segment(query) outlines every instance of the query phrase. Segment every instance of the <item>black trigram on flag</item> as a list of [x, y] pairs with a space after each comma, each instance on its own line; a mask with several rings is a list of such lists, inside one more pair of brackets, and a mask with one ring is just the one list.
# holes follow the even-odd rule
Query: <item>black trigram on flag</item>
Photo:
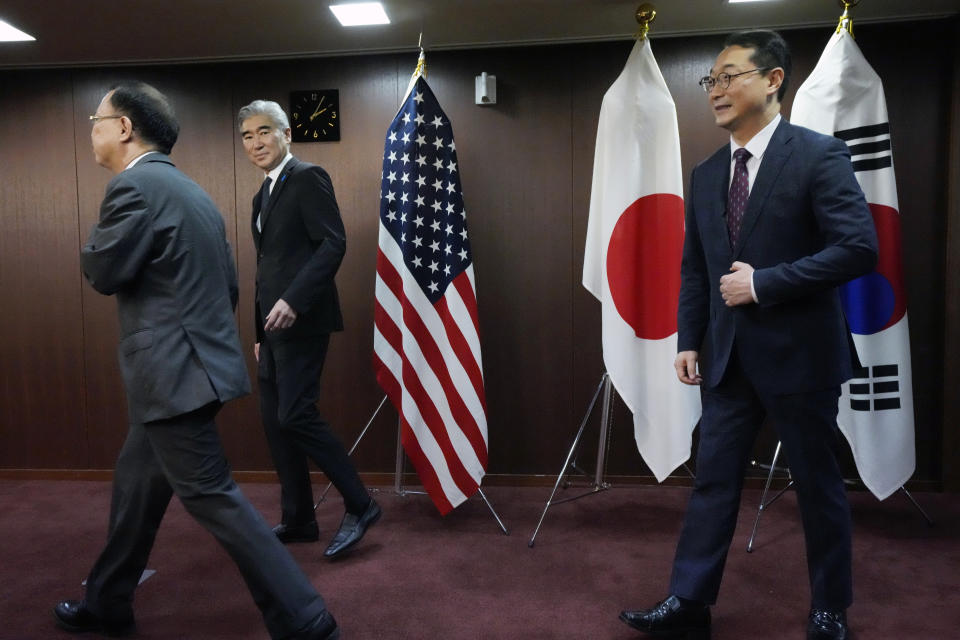
[[892, 166], [892, 161], [889, 122], [872, 125], [837, 131], [833, 135], [847, 143], [851, 156], [854, 172], [878, 170]]
[[899, 375], [899, 368], [897, 364], [889, 364], [870, 367], [863, 367], [855, 371], [849, 385], [851, 409], [857, 411], [876, 411], [897, 409], [901, 407]]

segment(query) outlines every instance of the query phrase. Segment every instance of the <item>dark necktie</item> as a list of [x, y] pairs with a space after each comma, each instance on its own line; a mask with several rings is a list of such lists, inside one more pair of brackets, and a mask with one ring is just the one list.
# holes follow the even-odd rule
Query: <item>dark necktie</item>
[[731, 248], [736, 247], [743, 218], [746, 208], [749, 195], [749, 177], [746, 162], [752, 155], [743, 147], [734, 152], [735, 167], [728, 195], [727, 208], [727, 223]]
[[259, 208], [257, 220], [257, 227], [258, 231], [262, 230], [262, 217], [270, 198], [270, 185], [272, 181], [268, 176], [264, 181], [257, 197], [259, 205]]

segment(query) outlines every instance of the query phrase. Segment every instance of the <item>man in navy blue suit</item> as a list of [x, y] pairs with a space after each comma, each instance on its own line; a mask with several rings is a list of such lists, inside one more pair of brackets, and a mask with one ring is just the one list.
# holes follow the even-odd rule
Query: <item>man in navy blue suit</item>
[[710, 606], [716, 602], [726, 557], [736, 525], [745, 466], [759, 427], [766, 417], [771, 417], [790, 463], [803, 523], [812, 596], [807, 639], [848, 639], [846, 611], [852, 601], [850, 512], [835, 451], [840, 439], [836, 423], [840, 385], [851, 377], [858, 358], [842, 311], [837, 286], [871, 271], [877, 258], [877, 240], [872, 218], [853, 171], [846, 146], [840, 140], [791, 125], [778, 114], [791, 72], [789, 48], [777, 32], [751, 31], [730, 35], [709, 74], [701, 80], [717, 125], [730, 132], [730, 142], [693, 170], [688, 199], [678, 318], [677, 376], [684, 384], [701, 385], [703, 410], [696, 478], [674, 560], [669, 597], [650, 609], [620, 613], [622, 621], [655, 637], [710, 638]]

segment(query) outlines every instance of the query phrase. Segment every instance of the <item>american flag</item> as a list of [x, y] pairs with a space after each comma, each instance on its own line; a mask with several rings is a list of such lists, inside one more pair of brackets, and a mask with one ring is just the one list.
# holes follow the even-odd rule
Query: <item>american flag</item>
[[379, 247], [377, 265], [374, 347], [374, 367], [377, 379], [400, 415], [402, 443], [429, 496], [444, 515], [478, 490], [487, 465], [486, 410], [473, 269], [452, 126], [422, 76], [417, 78], [387, 132], [384, 150], [380, 208]]

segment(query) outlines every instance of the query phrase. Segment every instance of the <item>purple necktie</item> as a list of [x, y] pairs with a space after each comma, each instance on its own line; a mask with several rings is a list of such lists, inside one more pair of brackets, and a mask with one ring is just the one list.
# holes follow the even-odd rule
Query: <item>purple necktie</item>
[[727, 208], [727, 223], [731, 248], [736, 247], [743, 218], [746, 208], [749, 195], [749, 180], [746, 162], [752, 155], [744, 147], [734, 151], [735, 167], [728, 195]]

